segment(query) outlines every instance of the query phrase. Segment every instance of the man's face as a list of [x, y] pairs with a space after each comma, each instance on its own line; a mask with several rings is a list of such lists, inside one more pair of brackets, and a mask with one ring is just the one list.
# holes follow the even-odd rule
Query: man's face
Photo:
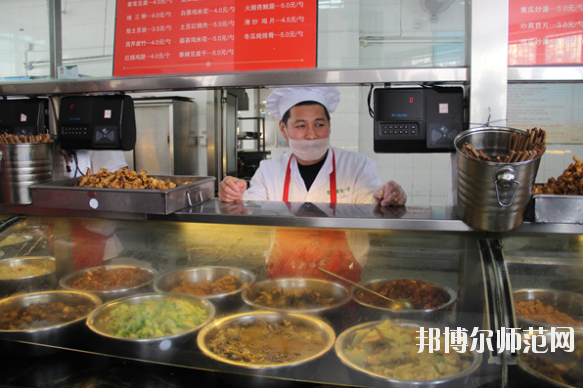
[[329, 137], [331, 132], [331, 128], [330, 121], [327, 119], [324, 108], [318, 104], [312, 105], [303, 105], [291, 107], [290, 116], [286, 124], [281, 121], [279, 124], [281, 133], [286, 139], [290, 138], [294, 140], [310, 140], [321, 139]]

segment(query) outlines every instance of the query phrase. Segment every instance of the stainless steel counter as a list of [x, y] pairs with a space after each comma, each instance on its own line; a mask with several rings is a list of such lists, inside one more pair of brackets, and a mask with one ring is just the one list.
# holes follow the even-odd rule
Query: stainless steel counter
[[[131, 220], [152, 220], [196, 223], [238, 224], [243, 225], [278, 226], [388, 230], [415, 230], [486, 233], [469, 227], [457, 216], [455, 207], [439, 206], [381, 207], [373, 205], [353, 204], [338, 204], [333, 208], [328, 204], [269, 202], [248, 201], [242, 204], [226, 204], [214, 198], [194, 207], [185, 208], [168, 215], [156, 215], [139, 213], [105, 212], [89, 210], [78, 210], [43, 208], [32, 206], [8, 206], [0, 205], [0, 213], [6, 214], [23, 215], [79, 217]], [[579, 234], [583, 233], [583, 225], [575, 224], [545, 223], [524, 222], [520, 227], [508, 233]]]

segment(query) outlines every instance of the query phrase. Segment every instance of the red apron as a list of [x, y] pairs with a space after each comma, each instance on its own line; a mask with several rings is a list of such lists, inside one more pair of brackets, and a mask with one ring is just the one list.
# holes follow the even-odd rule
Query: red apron
[[[330, 175], [330, 204], [336, 204], [337, 200], [337, 193], [335, 165], [335, 156], [332, 150], [332, 161], [333, 165], [332, 167], [332, 171]], [[283, 201], [288, 203], [289, 193], [289, 189], [291, 177], [291, 162], [293, 158], [293, 153], [288, 162], [286, 171], [286, 175], [284, 184]]]
[[[353, 256], [344, 231], [328, 229], [281, 228], [276, 230], [274, 242], [267, 265], [268, 275], [272, 277], [300, 276], [325, 278], [328, 277], [317, 268], [321, 267], [356, 282], [360, 281], [362, 268]], [[332, 152], [333, 169], [330, 178], [330, 197], [331, 205], [336, 205], [336, 185], [335, 156]], [[287, 167], [284, 189], [283, 201], [288, 202], [289, 196], [289, 188], [291, 176], [291, 157]]]

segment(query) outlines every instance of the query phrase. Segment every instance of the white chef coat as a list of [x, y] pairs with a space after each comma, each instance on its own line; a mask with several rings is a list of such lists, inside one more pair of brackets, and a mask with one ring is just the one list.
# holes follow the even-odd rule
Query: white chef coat
[[[371, 159], [360, 154], [335, 148], [330, 148], [334, 153], [336, 164], [335, 170], [336, 176], [337, 203], [374, 203], [373, 191], [382, 185], [377, 172], [376, 163]], [[249, 189], [243, 194], [243, 200], [274, 201], [282, 201], [284, 189], [286, 172], [290, 157], [296, 158], [290, 154], [286, 154], [274, 159], [261, 160], [260, 166], [251, 180]], [[317, 202], [330, 203], [330, 175], [333, 170], [332, 165], [332, 152], [329, 151], [322, 167], [308, 192], [302, 178], [296, 161], [292, 160], [290, 167], [291, 171], [289, 193], [289, 202]]]
[[69, 165], [71, 170], [70, 177], [80, 176], [86, 174], [88, 168], [90, 168], [92, 174], [96, 174], [101, 168], [105, 168], [110, 172], [114, 172], [123, 167], [127, 166], [123, 151], [115, 150], [76, 150], [77, 160], [77, 167], [81, 172], [77, 171], [75, 168], [75, 160], [71, 160]]

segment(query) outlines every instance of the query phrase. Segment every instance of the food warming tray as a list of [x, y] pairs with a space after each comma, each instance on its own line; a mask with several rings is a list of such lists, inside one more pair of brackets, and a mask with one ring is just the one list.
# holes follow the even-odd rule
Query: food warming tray
[[583, 224], [583, 195], [565, 195], [543, 194], [533, 194], [531, 203], [532, 221], [539, 223], [554, 223], [577, 224]]
[[214, 196], [214, 177], [188, 176], [162, 176], [150, 175], [149, 177], [176, 183], [177, 187], [166, 190], [76, 187], [75, 185], [81, 178], [75, 178], [45, 183], [30, 185], [32, 202], [33, 206], [48, 208], [60, 208], [84, 210], [107, 211], [129, 213], [158, 214], [169, 214], [184, 208], [197, 205]]

